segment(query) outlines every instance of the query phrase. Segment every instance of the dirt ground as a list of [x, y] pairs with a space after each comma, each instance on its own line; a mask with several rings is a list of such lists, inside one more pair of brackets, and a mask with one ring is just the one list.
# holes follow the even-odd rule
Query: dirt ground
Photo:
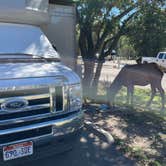
[[19, 165], [17, 166], [135, 166], [135, 161], [125, 156], [118, 149], [117, 150], [115, 145], [111, 144], [109, 144], [105, 138], [95, 130], [91, 128], [84, 127], [80, 140], [71, 151], [66, 152], [62, 154], [52, 156], [35, 161], [30, 162], [25, 164]]
[[111, 133], [115, 139], [116, 148], [123, 152], [126, 157], [137, 160], [137, 165], [142, 166], [166, 166], [166, 120], [160, 116], [158, 116], [150, 112], [144, 112], [140, 110], [135, 110], [132, 108], [115, 108], [111, 110], [103, 111], [101, 110], [100, 105], [90, 105], [86, 106], [87, 111], [86, 114], [86, 119], [92, 122], [102, 128]]

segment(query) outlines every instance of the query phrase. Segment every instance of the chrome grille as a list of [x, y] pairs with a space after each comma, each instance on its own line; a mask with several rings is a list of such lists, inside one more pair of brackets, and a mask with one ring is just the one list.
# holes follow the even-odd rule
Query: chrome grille
[[23, 99], [27, 100], [29, 104], [28, 105], [27, 107], [20, 109], [22, 110], [5, 111], [1, 109], [0, 110], [0, 118], [1, 122], [7, 120], [15, 119], [20, 118], [31, 116], [33, 116], [43, 114], [50, 113], [50, 99], [49, 88], [41, 88], [37, 89], [27, 89], [19, 91], [11, 91], [4, 93], [6, 92], [1, 92], [0, 101], [0, 106], [5, 102], [10, 100], [20, 98], [18, 99]]
[[[4, 92], [0, 92], [0, 105], [6, 101], [19, 98], [19, 99], [23, 99], [28, 101], [28, 106], [19, 110], [6, 111], [1, 109], [1, 106], [0, 109], [0, 144], [8, 143], [10, 142], [3, 142], [3, 140], [11, 140], [6, 138], [10, 135], [6, 133], [8, 133], [9, 131], [11, 138], [13, 135], [15, 141], [17, 141], [17, 134], [14, 132], [19, 128], [23, 128], [27, 126], [29, 126], [34, 123], [38, 123], [46, 121], [50, 118], [54, 117], [58, 115], [63, 112], [64, 112], [64, 107], [63, 103], [64, 95], [63, 86], [58, 86], [53, 88], [55, 93], [51, 93], [51, 89], [54, 87], [44, 87], [31, 89], [33, 87], [22, 90], [12, 90]], [[31, 137], [32, 138], [38, 136], [39, 133], [35, 132], [31, 133], [33, 134], [29, 134], [28, 133], [27, 138]], [[53, 132], [49, 129], [50, 133], [44, 132], [42, 132], [42, 127], [41, 129], [40, 136], [44, 133], [50, 134]], [[53, 105], [54, 109], [53, 111], [52, 107]], [[25, 130], [20, 130], [23, 131]]]

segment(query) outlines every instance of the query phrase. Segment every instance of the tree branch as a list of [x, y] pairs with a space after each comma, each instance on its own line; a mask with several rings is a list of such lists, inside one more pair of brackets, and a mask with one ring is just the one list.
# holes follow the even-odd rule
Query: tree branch
[[137, 7], [136, 3], [135, 5], [132, 6], [127, 9], [120, 14], [115, 17], [114, 18], [114, 19], [119, 20], [129, 13]]
[[[112, 24], [113, 25], [116, 20], [119, 20], [132, 11], [136, 6], [137, 5], [134, 5], [130, 7], [120, 14], [112, 19], [111, 22], [106, 23], [105, 27], [101, 36], [100, 38], [100, 34], [103, 27], [101, 25], [101, 28], [98, 33], [99, 33], [98, 36], [97, 41], [95, 47], [95, 51], [97, 51], [100, 47], [102, 43], [103, 43], [109, 32], [109, 30], [108, 26]], [[103, 26], [104, 24], [104, 19], [103, 21]], [[110, 12], [109, 10], [108, 14]], [[105, 45], [104, 43], [103, 45]]]
[[122, 26], [121, 27], [118, 33], [114, 36], [114, 41], [113, 39], [111, 44], [110, 42], [110, 46], [108, 50], [105, 54], [104, 56], [106, 56], [104, 57], [108, 56], [117, 43], [120, 37], [124, 34], [125, 34], [125, 31], [126, 25], [130, 19], [134, 17], [134, 15], [136, 15], [138, 11], [136, 11], [136, 12], [132, 14], [124, 21]]
[[105, 29], [102, 35], [101, 34], [101, 38], [100, 35], [102, 30], [105, 24], [106, 19], [109, 15], [111, 10], [114, 6], [112, 4], [110, 5], [109, 6], [105, 14], [104, 14], [102, 23], [100, 25], [99, 29], [97, 33], [97, 40], [95, 46], [95, 51], [97, 51], [98, 50], [100, 45], [103, 41], [104, 39], [107, 35], [106, 28]]
[[[113, 36], [115, 37], [112, 37], [106, 40], [103, 45], [102, 50], [100, 55], [104, 58], [105, 57], [109, 55], [112, 50], [116, 45], [120, 37], [124, 34], [125, 34], [125, 31], [126, 25], [131, 18], [133, 18], [134, 14], [135, 16], [138, 11], [136, 11], [136, 12], [132, 14], [124, 21], [122, 26], [120, 28], [116, 35]], [[107, 51], [105, 53], [106, 48], [109, 43], [109, 47]]]

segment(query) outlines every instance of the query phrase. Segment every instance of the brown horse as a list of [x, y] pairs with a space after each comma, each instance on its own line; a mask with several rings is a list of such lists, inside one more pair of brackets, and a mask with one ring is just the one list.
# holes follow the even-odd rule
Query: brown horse
[[162, 100], [162, 109], [164, 109], [165, 95], [164, 89], [162, 87], [161, 82], [164, 74], [163, 73], [160, 69], [157, 64], [153, 63], [148, 63], [150, 64], [143, 64], [127, 65], [123, 67], [111, 85], [107, 94], [109, 105], [111, 105], [114, 103], [114, 99], [116, 95], [121, 88], [123, 86], [127, 87], [127, 101], [128, 105], [131, 101], [131, 104], [133, 104], [133, 100], [134, 86], [137, 85], [141, 86], [145, 86], [150, 84], [151, 88], [151, 93], [152, 91], [151, 97], [148, 103], [147, 102], [147, 107], [149, 107], [156, 93], [156, 91], [157, 89], [160, 93]]

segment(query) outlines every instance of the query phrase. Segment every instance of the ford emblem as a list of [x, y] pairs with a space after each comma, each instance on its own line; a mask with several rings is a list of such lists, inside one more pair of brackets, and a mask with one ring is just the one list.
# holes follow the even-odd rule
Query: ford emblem
[[19, 110], [25, 108], [27, 105], [28, 107], [28, 101], [23, 99], [11, 99], [13, 100], [8, 100], [1, 104], [1, 109], [5, 111], [10, 111]]

